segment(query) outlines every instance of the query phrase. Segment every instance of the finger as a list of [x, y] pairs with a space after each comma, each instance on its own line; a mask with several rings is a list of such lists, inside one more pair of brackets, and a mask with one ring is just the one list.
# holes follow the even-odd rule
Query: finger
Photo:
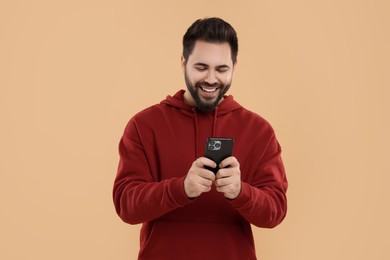
[[206, 179], [202, 178], [199, 182], [199, 184], [205, 187], [207, 187], [207, 188], [212, 186], [213, 182], [212, 180], [208, 179]]
[[194, 162], [194, 165], [199, 168], [200, 168], [204, 167], [202, 165], [202, 163], [200, 159], [201, 158], [197, 158]]
[[208, 158], [204, 157], [200, 157], [196, 160], [199, 160], [200, 164], [201, 162], [201, 167], [207, 166], [213, 168], [215, 168], [217, 166], [215, 162], [212, 160]]
[[219, 169], [215, 176], [216, 176], [217, 181], [219, 179], [220, 179], [228, 177], [225, 172], [225, 171], [222, 170], [224, 169]]
[[229, 186], [226, 186], [216, 187], [216, 190], [221, 193], [223, 193], [226, 198], [233, 199], [237, 198], [237, 197], [240, 193], [241, 192], [241, 188], [234, 189], [233, 187], [228, 185]]
[[225, 168], [229, 166], [230, 167], [239, 167], [239, 163], [237, 159], [233, 156], [231, 156], [226, 158], [219, 164], [220, 169], [221, 168]]
[[231, 192], [231, 187], [229, 185], [225, 185], [223, 186], [216, 186], [216, 191], [222, 193], [226, 194], [227, 193]]
[[221, 187], [229, 185], [230, 183], [229, 179], [225, 178], [219, 178], [221, 179], [217, 179], [215, 182], [215, 186], [221, 188]]
[[233, 176], [237, 170], [233, 168], [222, 168], [224, 169], [219, 169], [216, 175], [216, 179], [227, 178]]
[[193, 176], [193, 180], [197, 185], [206, 186], [212, 186], [212, 185], [215, 180], [215, 175], [211, 173], [205, 169], [201, 169]]
[[[203, 162], [202, 158], [199, 158], [193, 162], [193, 165], [190, 170], [193, 175], [203, 178], [213, 181], [215, 180], [215, 174], [211, 171], [203, 167], [202, 168]], [[205, 159], [207, 159], [206, 157]]]
[[207, 180], [214, 181], [215, 181], [216, 177], [214, 173], [212, 171], [202, 168], [199, 172], [199, 176]]
[[216, 163], [210, 159], [205, 157], [200, 157], [196, 159], [193, 164], [194, 165], [199, 168], [204, 168], [206, 166], [210, 166], [208, 167], [214, 168], [216, 167]]

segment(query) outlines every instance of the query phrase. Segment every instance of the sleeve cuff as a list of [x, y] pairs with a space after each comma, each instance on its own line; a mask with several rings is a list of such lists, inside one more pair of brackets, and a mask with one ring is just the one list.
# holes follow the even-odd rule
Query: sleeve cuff
[[192, 200], [188, 198], [185, 192], [184, 187], [184, 180], [185, 176], [182, 177], [173, 179], [172, 178], [171, 189], [171, 193], [172, 197], [179, 206], [183, 206], [191, 202]]

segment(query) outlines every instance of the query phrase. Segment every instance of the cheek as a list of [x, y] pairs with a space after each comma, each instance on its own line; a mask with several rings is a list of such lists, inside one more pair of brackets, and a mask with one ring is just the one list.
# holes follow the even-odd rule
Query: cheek
[[201, 72], [195, 71], [193, 72], [191, 72], [188, 76], [191, 82], [194, 83], [201, 81], [202, 81], [206, 78], [207, 74]]
[[232, 75], [228, 74], [230, 75], [223, 75], [219, 77], [220, 82], [224, 85], [226, 85], [230, 83], [232, 78]]

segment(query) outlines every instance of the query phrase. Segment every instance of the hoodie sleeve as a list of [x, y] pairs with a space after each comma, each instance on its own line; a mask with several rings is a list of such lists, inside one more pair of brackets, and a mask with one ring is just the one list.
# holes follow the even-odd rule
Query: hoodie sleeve
[[284, 167], [281, 156], [281, 149], [279, 144], [276, 139], [275, 135], [273, 134], [268, 143], [266, 150], [259, 163], [251, 183], [242, 182], [242, 189], [240, 194], [236, 199], [231, 201], [231, 203], [245, 219], [256, 226], [266, 228], [272, 228], [281, 223], [285, 216], [287, 211], [287, 202], [286, 193], [288, 185]]
[[145, 154], [144, 147], [137, 128], [136, 122], [132, 119], [127, 126], [125, 132], [120, 141], [119, 146], [119, 152], [120, 158], [117, 175], [114, 182], [113, 193], [113, 197], [115, 208], [117, 213], [124, 222], [132, 224], [136, 224], [141, 223], [155, 219], [170, 211], [183, 206], [190, 202], [185, 193], [184, 188], [184, 177], [167, 179], [158, 182], [154, 181], [149, 169], [148, 159]]

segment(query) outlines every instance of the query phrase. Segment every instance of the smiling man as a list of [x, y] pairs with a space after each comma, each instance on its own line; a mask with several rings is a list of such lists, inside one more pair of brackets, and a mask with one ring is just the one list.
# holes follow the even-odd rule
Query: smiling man
[[233, 73], [236, 62], [231, 59], [231, 49], [229, 43], [212, 43], [202, 40], [196, 41], [191, 55], [186, 58], [182, 57], [182, 64], [185, 75], [185, 81], [187, 86], [187, 90], [184, 95], [185, 102], [196, 107], [200, 110], [206, 112], [211, 111], [222, 101], [223, 97], [230, 88]]
[[[188, 29], [183, 38], [183, 54], [181, 59], [186, 88], [167, 98], [160, 103], [143, 110], [132, 117], [126, 127], [119, 145], [120, 160], [113, 191], [114, 203], [118, 214], [124, 222], [132, 224], [141, 224], [139, 259], [256, 259], [255, 245], [250, 224], [269, 229], [276, 226], [285, 218], [287, 208], [286, 190], [288, 185], [281, 156], [281, 149], [274, 132], [269, 123], [257, 114], [246, 109], [236, 102], [232, 96], [226, 95], [231, 85], [234, 71], [237, 62], [238, 42], [235, 30], [230, 24], [219, 18], [208, 18], [195, 21]], [[207, 137], [226, 137], [235, 139], [233, 153], [218, 164], [204, 156], [205, 146]], [[209, 168], [216, 168], [215, 173]]]

